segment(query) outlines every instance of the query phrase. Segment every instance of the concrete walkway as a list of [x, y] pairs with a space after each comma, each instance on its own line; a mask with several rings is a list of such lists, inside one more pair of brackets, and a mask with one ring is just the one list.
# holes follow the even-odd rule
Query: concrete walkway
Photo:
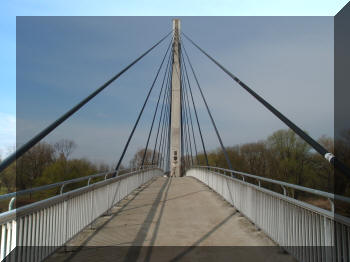
[[51, 261], [294, 261], [290, 256], [282, 252], [265, 234], [258, 230], [244, 217], [218, 195], [211, 191], [208, 187], [191, 177], [175, 178], [168, 178], [160, 177], [146, 184], [135, 191], [111, 210], [111, 214], [98, 219], [92, 228], [87, 228], [69, 243], [65, 251], [62, 249], [47, 260]]

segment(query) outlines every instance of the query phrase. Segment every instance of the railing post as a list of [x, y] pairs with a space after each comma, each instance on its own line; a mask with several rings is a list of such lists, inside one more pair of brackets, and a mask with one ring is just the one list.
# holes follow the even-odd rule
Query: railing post
[[63, 190], [66, 184], [63, 184], [60, 189], [60, 194], [63, 194]]
[[[69, 217], [68, 210], [69, 212], [68, 207], [68, 199], [64, 201], [64, 211], [65, 209], [64, 214], [65, 212], [64, 220], [65, 218], [64, 225], [65, 228], [64, 229], [65, 234], [64, 237], [64, 242], [62, 242], [66, 244], [64, 244], [64, 249], [65, 253], [67, 251], [67, 247], [66, 242], [67, 242], [68, 238], [68, 215]], [[43, 216], [45, 216], [45, 213], [43, 213]]]
[[281, 186], [283, 190], [283, 193], [286, 197], [287, 195], [287, 194], [285, 186], [281, 185]]
[[16, 197], [12, 197], [9, 203], [8, 211], [9, 209], [9, 211], [13, 209], [14, 204], [16, 200]]
[[335, 210], [335, 208], [334, 203], [332, 199], [328, 198], [328, 200], [330, 203], [331, 207], [331, 211], [334, 212]]
[[110, 195], [109, 193], [111, 185], [107, 185], [107, 191], [106, 189], [107, 195], [107, 213], [105, 214], [109, 215], [110, 213], [111, 206], [110, 201], [110, 199], [109, 195]]
[[94, 190], [92, 190], [91, 193], [90, 202], [91, 216], [90, 221], [91, 221], [90, 225], [90, 229], [93, 229], [93, 198]]

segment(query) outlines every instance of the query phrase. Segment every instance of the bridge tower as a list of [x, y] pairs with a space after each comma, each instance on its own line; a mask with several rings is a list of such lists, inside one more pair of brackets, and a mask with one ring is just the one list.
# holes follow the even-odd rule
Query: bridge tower
[[180, 59], [180, 43], [179, 39], [180, 35], [180, 19], [173, 19], [173, 44], [172, 48], [173, 54], [171, 89], [171, 121], [170, 154], [170, 174], [179, 177], [181, 173], [181, 140], [181, 88], [181, 82]]

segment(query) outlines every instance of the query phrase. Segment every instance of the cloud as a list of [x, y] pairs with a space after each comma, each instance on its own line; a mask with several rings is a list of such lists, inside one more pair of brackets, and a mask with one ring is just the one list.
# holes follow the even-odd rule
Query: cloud
[[16, 140], [16, 119], [15, 115], [8, 114], [0, 112], [0, 153], [1, 157], [6, 157], [13, 146], [15, 146]]

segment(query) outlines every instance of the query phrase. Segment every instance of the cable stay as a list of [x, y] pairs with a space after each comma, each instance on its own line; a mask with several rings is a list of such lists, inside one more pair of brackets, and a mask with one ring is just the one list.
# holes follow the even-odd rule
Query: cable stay
[[213, 62], [236, 82], [256, 99], [262, 104], [271, 112], [283, 122], [297, 134], [314, 149], [326, 159], [337, 169], [350, 178], [350, 169], [337, 159], [332, 153], [327, 150], [320, 144], [311, 137], [295, 124], [264, 99], [249, 87], [236, 76], [224, 67], [216, 60], [201, 48], [185, 34], [182, 31], [182, 35], [191, 43]]
[[[168, 46], [165, 54], [157, 71], [156, 75], [152, 84], [149, 90], [146, 98], [144, 102], [141, 110], [139, 114], [131, 132], [129, 136], [126, 144], [120, 157], [116, 167], [115, 170], [118, 171], [119, 168], [122, 161], [124, 157], [130, 142], [132, 138], [138, 124], [143, 112], [146, 105], [150, 96], [156, 81], [158, 78], [159, 73], [164, 63], [166, 56], [167, 55], [171, 45], [172, 41], [173, 40], [171, 40]], [[117, 172], [113, 175], [116, 176], [117, 174]]]
[[169, 102], [169, 94], [171, 91], [171, 87], [169, 81], [168, 82], [168, 89], [169, 91], [166, 98], [164, 106], [164, 110], [163, 117], [161, 125], [160, 140], [158, 148], [157, 161], [156, 159], [157, 166], [160, 163], [162, 158], [161, 151], [163, 148], [163, 144], [164, 140], [163, 135], [164, 137], [164, 131], [167, 121], [167, 116], [169, 112], [168, 106]]
[[193, 125], [193, 123], [191, 109], [189, 102], [187, 89], [187, 85], [185, 84], [183, 89], [185, 97], [185, 102], [187, 106], [190, 120], [192, 135], [194, 147], [195, 152], [196, 156], [196, 161], [197, 165], [199, 163], [198, 156], [198, 152], [196, 142], [194, 130]]
[[186, 82], [184, 81], [184, 77], [183, 70], [180, 66], [181, 70], [182, 81], [183, 85], [181, 86], [182, 94], [182, 109], [184, 117], [185, 129], [184, 128], [185, 134], [185, 139], [187, 140], [187, 144], [186, 147], [190, 154], [188, 157], [190, 161], [189, 161], [193, 166], [193, 156], [192, 143], [190, 133], [188, 115], [188, 110], [185, 97], [186, 93], [185, 94]]
[[[164, 170], [167, 171], [169, 170], [170, 172], [170, 145], [171, 127], [171, 92], [169, 92], [169, 99], [168, 108], [167, 125], [167, 137], [165, 137], [167, 145], [166, 148], [166, 152], [164, 152], [165, 156]], [[170, 91], [170, 87], [169, 85], [169, 89]]]
[[190, 61], [189, 57], [183, 44], [182, 42], [183, 49], [186, 56], [187, 60], [189, 64], [193, 75], [195, 79], [196, 83], [201, 95], [203, 101], [205, 105], [209, 116], [211, 120], [212, 124], [214, 128], [224, 155], [229, 168], [229, 169], [233, 170], [233, 168], [227, 153], [222, 141], [222, 140], [217, 128], [208, 105], [201, 88], [197, 77], [195, 73], [194, 69]]
[[[171, 171], [170, 168], [170, 157], [171, 151], [170, 147], [171, 143], [171, 129], [172, 111], [171, 112], [172, 104], [172, 93], [169, 86], [169, 116], [168, 127], [169, 125], [168, 134], [168, 143], [167, 158], [167, 163], [166, 172], [169, 172], [169, 175]], [[169, 81], [172, 81], [172, 69], [171, 67], [171, 71], [169, 75]], [[173, 63], [173, 60], [172, 61]]]
[[192, 104], [194, 111], [197, 124], [198, 130], [200, 135], [202, 147], [206, 162], [206, 166], [209, 166], [209, 164], [206, 149], [204, 142], [204, 141], [200, 124], [197, 111], [194, 100], [191, 86], [185, 62], [183, 58], [183, 56], [181, 56], [182, 60], [182, 65], [183, 65], [186, 76], [186, 78], [188, 85], [188, 90], [189, 88]]
[[[193, 159], [193, 157], [191, 133], [189, 129], [189, 123], [191, 124], [191, 128], [193, 141], [194, 147], [195, 150], [197, 163], [198, 163], [198, 154], [195, 137], [194, 133], [193, 124], [191, 113], [191, 110], [188, 97], [187, 89], [187, 85], [185, 77], [184, 69], [185, 68], [181, 67], [183, 79], [183, 89], [182, 89], [184, 100], [184, 106], [186, 118], [187, 132], [189, 137], [191, 153], [191, 161], [192, 165], [194, 164]], [[181, 62], [182, 66], [183, 65], [182, 63], [182, 59]]]
[[93, 98], [97, 95], [129, 69], [162, 42], [173, 32], [171, 31], [149, 49], [122, 70], [117, 74], [88, 96], [68, 111], [39, 133], [19, 148], [13, 153], [5, 159], [0, 163], [0, 172], [2, 171], [12, 163], [35, 145], [50, 133], [67, 119], [76, 112]]
[[159, 167], [162, 167], [164, 165], [165, 157], [165, 153], [167, 141], [167, 131], [169, 128], [168, 124], [169, 122], [169, 110], [170, 112], [169, 105], [169, 96], [168, 96], [165, 113], [161, 135], [161, 143], [159, 149], [160, 155], [159, 153], [159, 158], [158, 163]]
[[163, 79], [157, 102], [153, 117], [149, 132], [146, 144], [144, 151], [143, 158], [142, 156], [141, 168], [144, 164], [144, 163], [147, 152], [150, 139], [154, 124], [156, 116], [156, 115], [158, 111], [159, 104], [164, 87], [164, 85], [168, 70], [169, 70], [169, 65], [171, 60], [171, 56], [169, 54], [169, 56]]
[[153, 165], [155, 162], [154, 163], [156, 153], [157, 153], [158, 138], [159, 136], [160, 126], [163, 118], [165, 105], [166, 104], [166, 100], [168, 96], [169, 91], [170, 93], [169, 86], [169, 73], [170, 75], [172, 70], [170, 68], [169, 72], [166, 85], [166, 90], [163, 97], [161, 110], [159, 118], [157, 132], [154, 147], [151, 164]]
[[[186, 109], [184, 100], [184, 93], [185, 83], [183, 71], [182, 67], [180, 66], [180, 71], [179, 73], [176, 69], [176, 74], [179, 79], [181, 91], [180, 100], [180, 105], [181, 111], [180, 117], [181, 135], [181, 154], [183, 158], [184, 164], [185, 162], [185, 167], [188, 166], [188, 162], [193, 164], [193, 157], [191, 145], [188, 134], [188, 127], [187, 122]], [[181, 65], [181, 49], [180, 47], [180, 63]]]

